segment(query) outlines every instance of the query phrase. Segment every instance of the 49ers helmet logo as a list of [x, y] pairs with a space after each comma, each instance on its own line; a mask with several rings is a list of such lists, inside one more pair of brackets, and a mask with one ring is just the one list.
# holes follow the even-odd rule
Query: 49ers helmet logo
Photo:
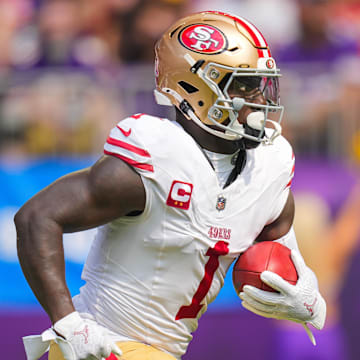
[[194, 24], [196, 25], [191, 25], [183, 29], [179, 34], [179, 40], [182, 45], [188, 49], [198, 53], [213, 54], [218, 54], [222, 52], [226, 49], [227, 45], [227, 41], [224, 34], [220, 30], [213, 26], [202, 24]]

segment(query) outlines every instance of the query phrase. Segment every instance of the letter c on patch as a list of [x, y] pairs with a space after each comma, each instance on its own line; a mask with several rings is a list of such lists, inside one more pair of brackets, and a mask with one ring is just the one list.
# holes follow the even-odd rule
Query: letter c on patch
[[186, 210], [189, 208], [190, 204], [191, 195], [192, 195], [193, 186], [192, 184], [179, 181], [175, 180], [172, 184], [171, 187], [166, 204], [173, 207], [180, 208]]

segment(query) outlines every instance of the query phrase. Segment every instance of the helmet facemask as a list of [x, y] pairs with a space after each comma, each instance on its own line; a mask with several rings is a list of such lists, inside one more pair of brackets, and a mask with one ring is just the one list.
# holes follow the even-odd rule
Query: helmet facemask
[[[210, 132], [217, 136], [230, 140], [237, 140], [243, 137], [259, 143], [271, 144], [276, 137], [281, 134], [281, 128], [280, 123], [282, 119], [284, 108], [280, 105], [279, 88], [278, 78], [281, 77], [277, 69], [269, 71], [268, 70], [235, 68], [211, 62], [202, 69], [197, 69], [196, 73], [205, 83], [216, 96], [214, 103], [209, 107], [207, 116], [214, 127]], [[245, 106], [253, 110], [246, 120], [247, 124], [240, 124], [238, 120], [239, 111]], [[256, 89], [265, 100], [265, 104], [261, 104], [252, 102], [247, 95]], [[184, 56], [190, 65], [194, 66], [195, 62], [188, 53]], [[225, 74], [220, 82], [216, 82], [220, 75]], [[192, 113], [190, 118], [198, 123]], [[246, 131], [247, 126], [256, 131]], [[235, 92], [237, 96], [232, 96]], [[271, 128], [266, 126], [270, 124]], [[277, 120], [273, 120], [276, 116]]]

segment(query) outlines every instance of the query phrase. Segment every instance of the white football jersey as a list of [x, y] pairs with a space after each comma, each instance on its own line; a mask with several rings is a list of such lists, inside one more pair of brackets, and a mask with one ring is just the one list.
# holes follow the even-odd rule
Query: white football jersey
[[294, 169], [294, 157], [291, 147], [283, 137], [278, 137], [272, 146], [260, 145], [255, 149], [247, 151], [247, 160], [244, 170], [231, 185], [224, 189], [219, 186], [217, 176], [200, 147], [177, 123], [143, 114], [139, 114], [121, 121], [111, 132], [104, 147], [105, 154], [115, 156], [132, 166], [141, 176], [146, 192], [146, 204], [144, 212], [140, 216], [120, 218], [100, 228], [91, 249], [83, 271], [83, 279], [87, 281], [75, 303], [79, 303], [101, 324], [117, 335], [119, 340], [132, 340], [150, 344], [178, 358], [185, 352], [200, 317], [215, 298], [223, 285], [226, 273], [234, 259], [251, 245], [264, 226], [272, 222], [279, 216], [286, 202]]

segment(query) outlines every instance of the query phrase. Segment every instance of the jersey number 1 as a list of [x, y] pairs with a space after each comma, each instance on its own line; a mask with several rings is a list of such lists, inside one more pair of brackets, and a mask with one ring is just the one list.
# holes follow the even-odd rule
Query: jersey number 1
[[222, 241], [218, 241], [213, 248], [209, 248], [206, 253], [206, 256], [209, 256], [209, 259], [205, 266], [205, 272], [204, 276], [199, 285], [193, 297], [190, 305], [185, 305], [181, 307], [176, 315], [175, 319], [178, 320], [185, 318], [196, 318], [203, 305], [201, 302], [205, 297], [211, 286], [212, 281], [215, 273], [219, 266], [219, 256], [226, 255], [229, 251], [228, 247], [228, 243]]

